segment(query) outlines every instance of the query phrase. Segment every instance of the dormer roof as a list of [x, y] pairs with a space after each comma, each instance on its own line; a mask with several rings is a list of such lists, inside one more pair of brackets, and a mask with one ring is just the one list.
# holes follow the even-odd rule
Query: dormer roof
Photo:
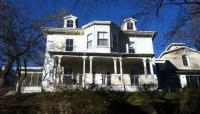
[[131, 20], [135, 22], [137, 22], [137, 20], [131, 17], [130, 18], [124, 19], [123, 22], [126, 22]]
[[72, 18], [77, 19], [77, 17], [73, 15], [69, 15], [62, 17], [65, 19]]

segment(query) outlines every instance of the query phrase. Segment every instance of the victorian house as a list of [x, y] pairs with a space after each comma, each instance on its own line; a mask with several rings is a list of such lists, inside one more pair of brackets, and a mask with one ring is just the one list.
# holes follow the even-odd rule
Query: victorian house
[[136, 25], [137, 20], [130, 18], [124, 20], [121, 27], [117, 26], [117, 25], [110, 21], [93, 21], [81, 27], [78, 27], [78, 18], [72, 15], [64, 17], [64, 23], [63, 27], [59, 28], [44, 28], [44, 32], [46, 37], [46, 47], [42, 81], [42, 85], [38, 85], [38, 91], [40, 91], [42, 86], [44, 90], [52, 90], [53, 84], [57, 84], [62, 85], [68, 84], [81, 87], [81, 88], [98, 87], [107, 87], [112, 90], [121, 91], [125, 90], [128, 91], [136, 91], [141, 85], [150, 83], [157, 84], [157, 77], [153, 70], [155, 65], [154, 60], [154, 54], [152, 41], [157, 33], [153, 31], [138, 31]]

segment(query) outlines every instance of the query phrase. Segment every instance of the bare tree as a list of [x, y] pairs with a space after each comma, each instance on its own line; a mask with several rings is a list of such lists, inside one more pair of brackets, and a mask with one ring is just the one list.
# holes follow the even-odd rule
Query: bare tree
[[[50, 24], [58, 25], [57, 23], [60, 18], [58, 17], [62, 17], [64, 14], [63, 12], [52, 15], [47, 13], [42, 16], [44, 17], [36, 17], [32, 15], [31, 14], [32, 9], [28, 7], [31, 5], [27, 5], [23, 0], [19, 0], [18, 5], [14, 5], [17, 4], [16, 2], [5, 1], [1, 1], [0, 4], [0, 47], [1, 57], [3, 57], [5, 66], [2, 72], [4, 79], [4, 83], [5, 85], [10, 83], [8, 78], [13, 77], [16, 81], [18, 85], [17, 88], [17, 93], [21, 94], [21, 88], [23, 79], [26, 77], [26, 68], [29, 62], [31, 61], [30, 65], [34, 63], [33, 62], [37, 63], [37, 62], [41, 64], [42, 63], [37, 61], [42, 60], [43, 60], [43, 56], [38, 56], [40, 52], [44, 51], [45, 49], [45, 44], [44, 46], [45, 41], [43, 36], [43, 32], [40, 28], [44, 26]], [[25, 74], [21, 76], [21, 67], [25, 67]], [[13, 68], [17, 68], [16, 69], [13, 73]]]

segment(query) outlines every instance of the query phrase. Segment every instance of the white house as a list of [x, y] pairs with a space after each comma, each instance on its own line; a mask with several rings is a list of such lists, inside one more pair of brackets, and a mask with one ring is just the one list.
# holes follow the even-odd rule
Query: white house
[[157, 78], [155, 74], [153, 69], [154, 65], [154, 54], [152, 41], [157, 33], [153, 31], [138, 31], [136, 27], [136, 20], [132, 18], [125, 19], [121, 27], [117, 26], [117, 25], [110, 21], [93, 21], [85, 25], [78, 29], [77, 17], [70, 15], [65, 17], [64, 18], [64, 26], [61, 28], [45, 28], [44, 32], [46, 36], [46, 47], [44, 67], [42, 85], [44, 90], [51, 90], [54, 84], [63, 85], [69, 83], [72, 85], [78, 85], [81, 87], [87, 88], [91, 86], [91, 85], [101, 87], [108, 87], [114, 90], [119, 90], [133, 91], [137, 90], [139, 86], [144, 84], [151, 83], [157, 84]]
[[186, 85], [199, 86], [200, 86], [200, 59], [199, 61], [200, 56], [200, 52], [194, 49], [188, 47], [183, 43], [172, 43], [166, 48], [156, 61], [157, 70], [158, 72], [159, 88], [164, 89], [179, 89], [185, 87]]

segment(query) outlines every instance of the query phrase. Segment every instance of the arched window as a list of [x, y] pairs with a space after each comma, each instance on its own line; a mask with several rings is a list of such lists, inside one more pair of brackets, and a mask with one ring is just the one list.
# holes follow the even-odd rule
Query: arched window
[[133, 30], [133, 23], [132, 22], [128, 22], [127, 25], [127, 30]]
[[188, 57], [185, 55], [182, 56], [183, 65], [185, 66], [189, 66], [189, 64]]
[[73, 27], [73, 20], [67, 20], [67, 27]]

